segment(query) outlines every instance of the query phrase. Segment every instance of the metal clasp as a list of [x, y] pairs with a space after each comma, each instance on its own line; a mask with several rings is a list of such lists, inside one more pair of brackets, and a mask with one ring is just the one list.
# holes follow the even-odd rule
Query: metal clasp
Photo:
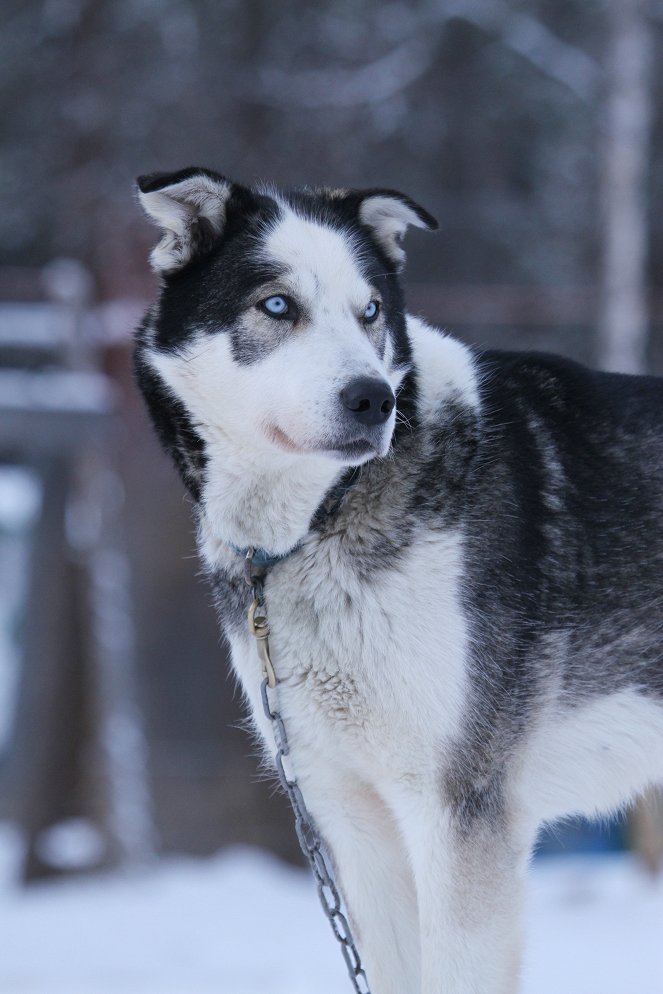
[[276, 685], [276, 676], [269, 650], [269, 627], [264, 607], [258, 598], [254, 598], [248, 610], [248, 628], [250, 633], [255, 639], [264, 674], [268, 681], [268, 685], [272, 690]]

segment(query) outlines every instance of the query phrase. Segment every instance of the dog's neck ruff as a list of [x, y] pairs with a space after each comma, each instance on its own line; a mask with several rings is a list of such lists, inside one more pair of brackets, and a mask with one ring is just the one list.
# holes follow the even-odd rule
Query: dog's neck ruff
[[[311, 528], [332, 517], [337, 513], [346, 495], [359, 478], [361, 467], [356, 466], [349, 469], [323, 499], [311, 520]], [[247, 563], [251, 571], [266, 572], [279, 563], [287, 559], [301, 548], [303, 539], [286, 552], [280, 554], [276, 554], [264, 548], [252, 546], [241, 547], [230, 543], [230, 548]]]

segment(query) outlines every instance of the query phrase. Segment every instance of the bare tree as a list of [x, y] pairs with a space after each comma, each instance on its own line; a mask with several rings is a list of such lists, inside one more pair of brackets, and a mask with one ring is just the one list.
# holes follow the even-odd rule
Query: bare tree
[[[640, 374], [646, 370], [649, 321], [647, 290], [648, 213], [647, 206], [647, 184], [652, 124], [652, 42], [647, 0], [609, 0], [607, 13], [609, 35], [605, 79], [605, 116], [602, 148], [603, 250], [601, 300], [598, 334], [599, 361], [607, 370]], [[637, 804], [630, 821], [634, 848], [653, 873], [659, 868], [663, 851], [663, 827], [660, 792], [652, 788]]]
[[645, 370], [648, 332], [648, 316], [646, 282], [646, 262], [648, 237], [646, 184], [650, 148], [652, 109], [651, 83], [652, 47], [646, 0], [609, 0], [607, 15], [609, 34], [605, 79], [605, 116], [602, 148], [603, 220], [604, 237], [601, 304], [598, 333], [599, 361], [608, 370], [636, 373]]

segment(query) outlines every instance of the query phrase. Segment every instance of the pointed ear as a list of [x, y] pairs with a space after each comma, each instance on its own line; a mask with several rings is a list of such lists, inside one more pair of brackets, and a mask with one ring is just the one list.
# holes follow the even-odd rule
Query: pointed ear
[[405, 253], [401, 245], [408, 226], [412, 225], [434, 231], [439, 227], [437, 220], [424, 209], [408, 197], [396, 191], [379, 189], [364, 192], [359, 206], [359, 218], [362, 223], [371, 229], [374, 236], [387, 255], [400, 270], [405, 262]]
[[224, 177], [206, 169], [193, 167], [174, 173], [155, 173], [138, 177], [137, 182], [139, 199], [148, 216], [162, 229], [163, 236], [150, 255], [151, 266], [156, 272], [167, 274], [182, 268], [195, 256], [207, 252], [222, 232], [225, 224], [226, 204], [234, 185]]

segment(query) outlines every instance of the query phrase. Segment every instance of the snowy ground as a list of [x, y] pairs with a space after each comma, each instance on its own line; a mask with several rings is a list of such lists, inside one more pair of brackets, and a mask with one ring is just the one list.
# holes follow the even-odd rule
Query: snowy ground
[[[19, 889], [10, 882], [15, 863], [6, 833], [0, 832], [0, 994], [340, 994], [351, 989], [307, 873], [287, 868], [262, 852], [244, 849], [230, 851], [211, 859], [168, 859], [138, 874], [89, 878]], [[528, 910], [527, 959], [523, 994], [663, 994], [663, 881], [653, 885], [626, 857], [552, 857], [538, 863], [533, 871]]]

